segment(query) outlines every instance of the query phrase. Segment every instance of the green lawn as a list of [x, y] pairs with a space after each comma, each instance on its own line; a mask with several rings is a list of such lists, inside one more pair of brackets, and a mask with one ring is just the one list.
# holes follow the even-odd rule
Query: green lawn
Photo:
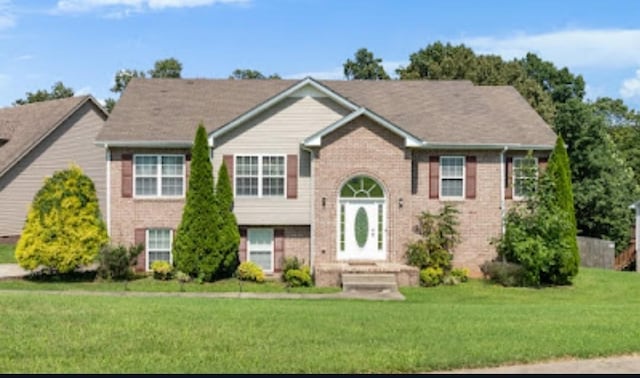
[[[402, 288], [407, 301], [219, 299], [176, 297], [136, 297], [45, 294], [29, 290], [35, 286], [24, 285], [21, 292], [0, 292], [0, 373], [311, 373], [424, 372], [434, 370], [477, 367], [564, 357], [592, 357], [640, 352], [640, 275], [630, 272], [618, 272], [584, 268], [573, 286], [540, 289], [504, 288], [476, 280], [460, 285], [431, 288]], [[19, 287], [15, 282], [0, 282], [0, 289]], [[37, 288], [61, 284], [41, 282]]]
[[0, 244], [0, 264], [7, 263], [18, 263], [15, 259], [14, 250], [15, 252], [15, 245], [11, 244]]

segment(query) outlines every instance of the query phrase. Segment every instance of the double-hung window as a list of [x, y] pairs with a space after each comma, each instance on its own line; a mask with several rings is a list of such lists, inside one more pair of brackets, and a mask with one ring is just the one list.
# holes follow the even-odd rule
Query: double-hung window
[[440, 156], [440, 197], [443, 198], [460, 199], [464, 198], [465, 157], [461, 156]]
[[172, 264], [172, 256], [171, 252], [172, 248], [172, 229], [147, 229], [147, 233], [146, 237], [147, 243], [146, 247], [147, 255], [147, 270], [151, 270], [151, 266], [154, 261], [166, 261]]
[[273, 273], [274, 245], [274, 230], [269, 228], [249, 228], [247, 234], [247, 239], [248, 261], [252, 261], [262, 268], [266, 273]]
[[235, 188], [236, 196], [263, 197], [284, 197], [285, 193], [285, 155], [237, 155], [235, 158]]
[[537, 158], [529, 157], [513, 157], [513, 197], [516, 199], [521, 199], [532, 193], [530, 192], [535, 189], [535, 183], [537, 178], [538, 168]]
[[185, 172], [184, 167], [184, 155], [134, 155], [135, 197], [184, 197]]

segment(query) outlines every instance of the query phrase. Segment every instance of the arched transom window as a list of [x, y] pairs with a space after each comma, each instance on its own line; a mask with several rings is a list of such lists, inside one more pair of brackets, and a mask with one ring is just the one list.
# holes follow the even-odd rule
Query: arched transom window
[[340, 192], [340, 198], [384, 198], [384, 192], [380, 184], [373, 179], [367, 176], [356, 176], [347, 181], [343, 186]]

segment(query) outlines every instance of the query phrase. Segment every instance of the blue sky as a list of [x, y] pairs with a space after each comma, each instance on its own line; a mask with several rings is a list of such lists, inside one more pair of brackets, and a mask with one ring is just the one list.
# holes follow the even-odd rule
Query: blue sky
[[100, 100], [118, 96], [110, 91], [115, 73], [122, 68], [149, 70], [157, 59], [174, 57], [183, 63], [183, 77], [227, 78], [235, 68], [254, 68], [265, 74], [277, 73], [284, 78], [299, 78], [309, 75], [319, 79], [342, 79], [342, 63], [364, 46], [384, 61], [385, 67], [390, 74], [400, 65], [407, 65], [410, 54], [436, 41], [466, 44], [477, 53], [500, 54], [504, 59], [520, 58], [530, 51], [560, 67], [565, 67], [586, 78], [588, 99], [604, 96], [623, 99], [627, 105], [640, 110], [640, 0], [553, 0], [449, 0], [445, 1], [371, 0], [0, 0], [0, 106], [7, 106], [30, 90], [49, 89], [54, 82], [62, 81], [80, 94], [90, 93]]

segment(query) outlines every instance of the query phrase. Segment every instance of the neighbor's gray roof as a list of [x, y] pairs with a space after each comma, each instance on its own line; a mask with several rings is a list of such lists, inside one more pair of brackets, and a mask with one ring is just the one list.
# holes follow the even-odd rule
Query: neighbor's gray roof
[[[360, 107], [364, 107], [428, 143], [447, 144], [516, 144], [553, 146], [556, 136], [550, 128], [512, 86], [476, 86], [468, 81], [387, 80], [383, 81], [355, 80], [316, 80], [322, 85]], [[214, 79], [136, 79], [131, 81], [97, 138], [97, 142], [192, 142], [198, 122], [202, 121], [208, 132], [215, 130], [296, 84], [300, 80], [236, 80]]]
[[87, 101], [91, 101], [99, 107], [96, 101], [91, 96], [87, 95], [22, 105], [0, 109], [0, 138], [9, 140], [0, 146], [0, 177], [5, 173], [41, 142]]

